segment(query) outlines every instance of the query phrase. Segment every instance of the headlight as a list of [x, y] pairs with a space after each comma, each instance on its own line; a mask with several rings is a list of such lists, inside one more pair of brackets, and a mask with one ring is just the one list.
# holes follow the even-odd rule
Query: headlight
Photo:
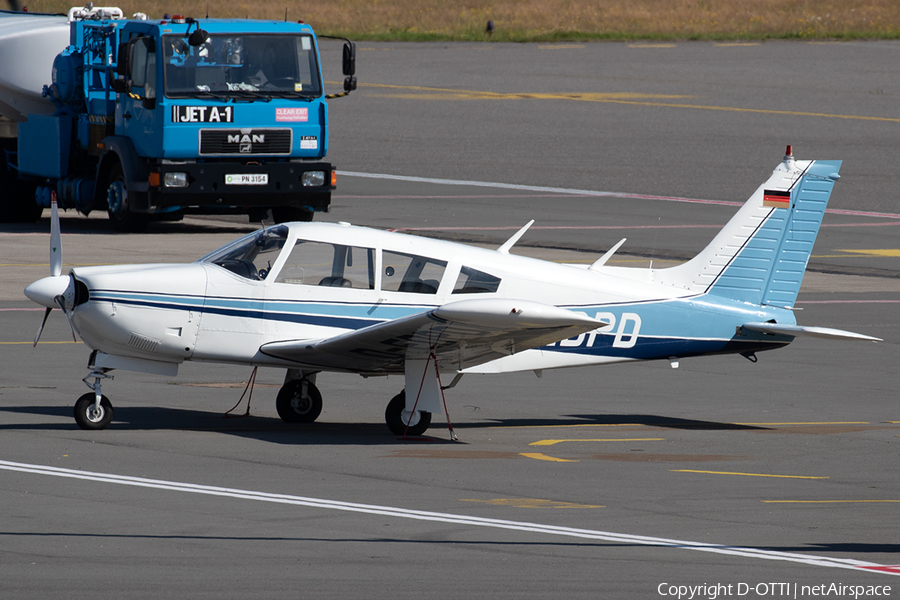
[[302, 186], [307, 187], [317, 187], [325, 185], [325, 171], [307, 171], [302, 174], [301, 179]]
[[183, 172], [167, 172], [164, 176], [164, 183], [165, 187], [174, 188], [182, 188], [188, 186], [188, 174]]

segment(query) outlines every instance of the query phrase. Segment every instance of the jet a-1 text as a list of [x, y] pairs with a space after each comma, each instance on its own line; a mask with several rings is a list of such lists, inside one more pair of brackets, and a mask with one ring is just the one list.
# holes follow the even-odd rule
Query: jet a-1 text
[[112, 406], [100, 389], [110, 370], [119, 369], [175, 376], [182, 361], [204, 361], [286, 369], [285, 382], [275, 401], [279, 415], [287, 422], [311, 422], [319, 416], [323, 401], [315, 383], [317, 372], [334, 371], [369, 376], [403, 374], [406, 387], [386, 406], [386, 423], [395, 434], [421, 434], [429, 427], [432, 413], [444, 411], [443, 392], [466, 373], [497, 373], [605, 364], [626, 361], [682, 358], [707, 354], [736, 353], [755, 360], [757, 352], [783, 347], [800, 335], [878, 341], [873, 337], [829, 328], [798, 326], [792, 310], [841, 162], [794, 160], [789, 150], [783, 161], [702, 252], [686, 263], [665, 269], [622, 268], [605, 264], [621, 242], [589, 267], [551, 263], [508, 253], [528, 225], [495, 251], [340, 223], [291, 223], [272, 226], [245, 236], [192, 263], [77, 267], [62, 276], [58, 218], [54, 207], [51, 248], [51, 275], [26, 287], [25, 295], [48, 309], [61, 308], [75, 333], [92, 349], [85, 383], [92, 389], [75, 403], [76, 422], [85, 429], [102, 429], [112, 421]]

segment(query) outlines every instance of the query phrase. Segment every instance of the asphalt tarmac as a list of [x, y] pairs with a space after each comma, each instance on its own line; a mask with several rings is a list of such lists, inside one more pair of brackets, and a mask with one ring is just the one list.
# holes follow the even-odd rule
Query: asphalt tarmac
[[[116, 408], [107, 431], [82, 432], [71, 419], [89, 351], [74, 341], [59, 311], [53, 313], [37, 349], [30, 346], [42, 312], [20, 294], [23, 286], [48, 273], [48, 218], [33, 226], [0, 227], [0, 507], [0, 589], [4, 598], [305, 598], [548, 598], [742, 597], [900, 597], [898, 529], [900, 417], [896, 399], [900, 332], [898, 114], [900, 42], [822, 44], [781, 42], [760, 44], [360, 44], [359, 92], [331, 103], [331, 157], [341, 171], [331, 213], [320, 217], [496, 246], [532, 217], [537, 221], [516, 250], [554, 260], [591, 262], [622, 237], [629, 238], [615, 259], [622, 265], [672, 264], [700, 250], [780, 161], [787, 143], [798, 158], [843, 159], [844, 165], [798, 301], [800, 323], [846, 329], [885, 338], [881, 344], [804, 339], [750, 362], [736, 355], [682, 360], [677, 371], [666, 362], [495, 376], [467, 376], [446, 395], [456, 443], [440, 417], [422, 441], [398, 440], [383, 425], [383, 409], [403, 379], [320, 374], [325, 409], [316, 424], [289, 427], [277, 417], [273, 400], [284, 373], [262, 369], [246, 417], [222, 418], [241, 397], [251, 369], [187, 363], [175, 379], [120, 371], [103, 388]], [[197, 219], [154, 225], [143, 235], [110, 234], [102, 217], [65, 214], [62, 221], [64, 265], [193, 260], [254, 227], [236, 220]], [[328, 46], [322, 56], [336, 60], [339, 47]], [[245, 414], [247, 398], [232, 414]]]

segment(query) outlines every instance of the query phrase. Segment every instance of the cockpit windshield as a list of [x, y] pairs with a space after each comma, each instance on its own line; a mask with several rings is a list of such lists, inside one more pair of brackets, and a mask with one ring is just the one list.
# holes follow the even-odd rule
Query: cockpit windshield
[[236, 35], [214, 34], [200, 46], [190, 46], [184, 37], [173, 35], [163, 36], [165, 93], [169, 98], [198, 97], [248, 98], [291, 97], [301, 96], [316, 97], [322, 94], [319, 76], [318, 61], [312, 36], [307, 34], [280, 34]]
[[242, 277], [254, 280], [265, 280], [287, 239], [289, 229], [285, 226], [274, 226], [245, 236], [201, 258], [198, 262], [206, 262], [218, 265]]

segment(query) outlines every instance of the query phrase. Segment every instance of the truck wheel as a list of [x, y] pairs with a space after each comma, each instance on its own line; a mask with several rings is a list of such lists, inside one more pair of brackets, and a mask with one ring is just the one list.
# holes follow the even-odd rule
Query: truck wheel
[[[133, 212], [130, 208], [129, 201], [129, 192], [121, 165], [117, 164], [112, 169], [109, 176], [107, 188], [107, 194], [108, 214], [115, 230], [124, 233], [133, 233], [145, 231], [148, 223], [148, 215]], [[132, 195], [137, 193], [131, 191]]]
[[293, 221], [303, 221], [308, 222], [313, 220], [313, 211], [300, 207], [282, 206], [272, 207], [272, 215], [275, 223], [283, 223]]

